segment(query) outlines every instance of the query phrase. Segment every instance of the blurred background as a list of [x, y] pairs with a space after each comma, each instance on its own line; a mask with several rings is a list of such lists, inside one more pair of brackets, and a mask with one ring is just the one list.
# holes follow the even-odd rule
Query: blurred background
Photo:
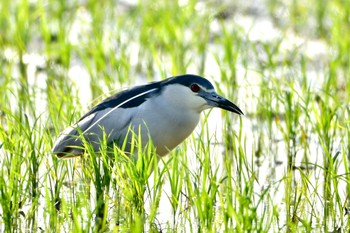
[[[246, 115], [240, 118], [215, 110], [206, 116], [207, 126], [199, 127], [189, 142], [171, 155], [183, 154], [183, 149], [190, 146], [196, 165], [202, 161], [195, 149], [196, 139], [202, 138], [203, 129], [210, 139], [211, 153], [222, 160], [223, 154], [232, 158], [233, 177], [229, 186], [217, 186], [227, 191], [231, 186], [230, 207], [225, 196], [215, 192], [212, 196], [216, 209], [208, 211], [214, 216], [201, 217], [198, 205], [190, 202], [188, 217], [171, 205], [172, 218], [164, 215], [157, 227], [149, 227], [147, 231], [206, 231], [211, 232], [228, 231], [247, 232], [312, 231], [335, 232], [348, 231], [350, 132], [349, 112], [350, 84], [349, 80], [350, 46], [350, 1], [346, 0], [235, 0], [179, 0], [171, 1], [101, 0], [1, 0], [0, 5], [0, 216], [0, 230], [29, 229], [33, 231], [40, 229], [45, 231], [54, 225], [57, 231], [64, 231], [56, 225], [66, 222], [77, 203], [73, 200], [75, 188], [68, 188], [69, 195], [64, 198], [61, 189], [74, 179], [75, 161], [58, 161], [50, 155], [52, 144], [59, 132], [76, 121], [85, 112], [99, 101], [123, 88], [186, 73], [202, 75], [212, 81], [220, 94], [235, 102]], [[64, 230], [92, 230], [92, 226], [81, 220], [81, 227], [74, 226], [74, 221], [65, 226]], [[65, 217], [52, 217], [66, 197]], [[93, 208], [88, 208], [89, 197], [84, 204], [87, 212], [81, 213], [81, 219], [94, 214]], [[124, 225], [130, 229], [146, 230], [137, 223], [131, 221]], [[229, 171], [218, 163], [218, 168], [224, 175]], [[198, 198], [203, 204], [209, 200]], [[162, 218], [151, 215], [153, 220]], [[162, 195], [165, 199], [172, 195]]]

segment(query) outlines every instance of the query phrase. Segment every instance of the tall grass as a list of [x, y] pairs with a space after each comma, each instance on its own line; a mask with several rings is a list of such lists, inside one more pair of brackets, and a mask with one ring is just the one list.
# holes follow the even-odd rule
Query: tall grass
[[[134, 4], [124, 1], [52, 1], [2, 0], [0, 6], [0, 232], [185, 232], [322, 232], [349, 231], [349, 157], [350, 151], [349, 96], [349, 3], [345, 1], [289, 1], [271, 0], [259, 3], [204, 1], [140, 1]], [[201, 123], [195, 133], [165, 158], [155, 158], [153, 145], [139, 151], [137, 158], [127, 156], [117, 147], [110, 156], [104, 143], [99, 153], [95, 153], [89, 144], [85, 145], [87, 153], [79, 159], [61, 160], [51, 154], [52, 144], [61, 130], [72, 124], [91, 106], [112, 90], [184, 73], [196, 73], [210, 78], [221, 94], [237, 103], [246, 115], [240, 118], [229, 113], [219, 113], [215, 110], [203, 115]]]

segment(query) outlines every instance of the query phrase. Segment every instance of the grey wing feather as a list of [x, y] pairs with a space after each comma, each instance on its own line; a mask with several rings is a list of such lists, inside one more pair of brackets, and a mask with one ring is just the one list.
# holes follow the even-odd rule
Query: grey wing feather
[[76, 125], [68, 128], [62, 132], [54, 146], [53, 153], [60, 157], [64, 157], [66, 158], [81, 155], [84, 151], [81, 135], [92, 145], [95, 151], [98, 151], [104, 132], [107, 136], [107, 143], [118, 140], [119, 139], [123, 141], [128, 131], [129, 125], [131, 124], [133, 117], [133, 109], [127, 109], [118, 108], [111, 112], [111, 108], [108, 108], [94, 113], [81, 119]]
[[59, 157], [69, 157], [76, 156], [82, 154], [83, 150], [82, 148], [83, 146], [81, 139], [79, 139], [80, 132], [81, 132], [88, 128], [91, 123], [95, 117], [95, 114], [85, 118], [81, 121], [78, 122], [75, 126], [71, 126], [67, 128], [60, 134], [55, 143], [53, 147], [53, 153], [57, 155]]

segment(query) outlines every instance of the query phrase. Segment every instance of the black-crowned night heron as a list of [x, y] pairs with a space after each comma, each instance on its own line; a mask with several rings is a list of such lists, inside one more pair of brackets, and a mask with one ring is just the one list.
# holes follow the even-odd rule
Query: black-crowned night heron
[[100, 149], [100, 144], [105, 133], [107, 139], [107, 143], [111, 145], [115, 144], [121, 148], [125, 140], [127, 145], [122, 148], [128, 153], [130, 149], [131, 137], [130, 130], [141, 136], [142, 146], [146, 146], [150, 138], [158, 155], [163, 156], [173, 149], [190, 135], [195, 128], [199, 121], [201, 112], [209, 108], [218, 107], [241, 115], [243, 112], [233, 103], [216, 93], [212, 84], [206, 79], [202, 77], [194, 75], [182, 75], [173, 77], [158, 82], [154, 82], [122, 91], [106, 99], [92, 109], [86, 114], [72, 127], [70, 127], [63, 131], [57, 140], [53, 148], [53, 153], [60, 157], [71, 157], [83, 154], [84, 150], [84, 145], [81, 135], [93, 146], [93, 148], [97, 153]]

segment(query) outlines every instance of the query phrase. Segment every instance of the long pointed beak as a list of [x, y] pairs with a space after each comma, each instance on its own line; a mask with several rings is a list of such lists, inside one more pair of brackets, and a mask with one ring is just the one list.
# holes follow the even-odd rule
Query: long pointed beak
[[216, 93], [216, 92], [207, 93], [203, 92], [203, 93], [198, 94], [202, 97], [207, 101], [208, 105], [214, 107], [218, 107], [229, 111], [235, 113], [239, 115], [244, 115], [240, 108], [230, 101]]

